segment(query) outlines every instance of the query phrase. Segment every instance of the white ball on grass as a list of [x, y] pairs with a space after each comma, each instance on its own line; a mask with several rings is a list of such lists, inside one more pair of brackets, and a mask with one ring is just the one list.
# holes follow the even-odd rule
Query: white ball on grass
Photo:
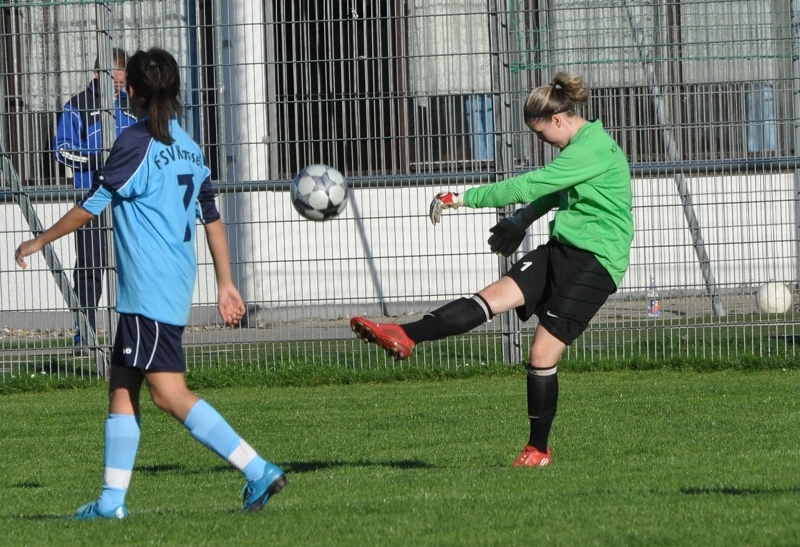
[[792, 293], [788, 286], [783, 283], [775, 282], [770, 282], [760, 286], [756, 294], [756, 303], [758, 310], [762, 313], [787, 313], [792, 307]]

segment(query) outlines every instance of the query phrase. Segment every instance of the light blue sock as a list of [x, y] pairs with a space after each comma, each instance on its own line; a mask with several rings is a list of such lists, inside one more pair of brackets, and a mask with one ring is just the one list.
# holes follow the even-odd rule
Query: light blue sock
[[228, 461], [243, 473], [248, 481], [259, 480], [263, 474], [266, 461], [258, 455], [252, 447], [239, 436], [216, 410], [202, 399], [192, 407], [184, 421], [184, 425], [194, 438]]
[[116, 414], [110, 414], [105, 423], [104, 478], [103, 489], [97, 506], [103, 512], [111, 512], [123, 504], [131, 478], [140, 437], [140, 416]]

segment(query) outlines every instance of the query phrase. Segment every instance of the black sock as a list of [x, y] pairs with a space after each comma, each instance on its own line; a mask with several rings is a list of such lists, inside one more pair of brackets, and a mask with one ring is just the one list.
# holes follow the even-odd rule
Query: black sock
[[546, 369], [538, 369], [529, 367], [527, 378], [527, 392], [528, 412], [530, 420], [530, 432], [529, 445], [546, 454], [551, 426], [556, 413], [558, 394], [558, 381], [556, 371], [556, 366]]
[[451, 336], [467, 332], [479, 326], [492, 318], [493, 314], [490, 308], [484, 299], [477, 294], [470, 298], [460, 298], [426, 315], [418, 321], [402, 325], [405, 332], [415, 343], [438, 340]]

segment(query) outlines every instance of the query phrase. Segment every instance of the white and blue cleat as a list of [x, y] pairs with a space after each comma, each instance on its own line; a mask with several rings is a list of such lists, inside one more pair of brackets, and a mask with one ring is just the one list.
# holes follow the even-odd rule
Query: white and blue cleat
[[[271, 497], [282, 492], [288, 481], [286, 476], [281, 468], [267, 461], [262, 477], [255, 481], [249, 481], [244, 487], [242, 492], [243, 502], [242, 512], [255, 512], [260, 511]], [[97, 500], [81, 506], [74, 515], [66, 518], [69, 520], [123, 519], [129, 516], [129, 512], [124, 504], [109, 512], [100, 511]]]
[[112, 511], [108, 512], [102, 512], [99, 508], [97, 500], [81, 506], [74, 515], [66, 519], [71, 520], [85, 520], [108, 519], [123, 519], [128, 517], [129, 513], [125, 505], [121, 505]]
[[260, 511], [271, 497], [282, 492], [288, 481], [286, 476], [281, 468], [269, 462], [266, 462], [263, 475], [260, 479], [253, 481], [249, 481], [244, 487], [242, 492], [243, 504], [242, 512], [255, 512]]

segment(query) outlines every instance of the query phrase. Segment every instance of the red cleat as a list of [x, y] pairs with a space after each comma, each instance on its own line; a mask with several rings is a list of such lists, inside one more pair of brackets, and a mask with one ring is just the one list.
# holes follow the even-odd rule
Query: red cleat
[[547, 452], [543, 453], [531, 445], [527, 445], [522, 453], [512, 465], [514, 467], [543, 467], [549, 465], [552, 461], [552, 453], [550, 448], [548, 447]]
[[362, 317], [355, 317], [350, 320], [350, 325], [356, 336], [368, 342], [376, 344], [387, 351], [395, 360], [404, 360], [410, 357], [415, 344], [406, 334], [400, 325], [394, 324], [381, 324], [370, 321]]

